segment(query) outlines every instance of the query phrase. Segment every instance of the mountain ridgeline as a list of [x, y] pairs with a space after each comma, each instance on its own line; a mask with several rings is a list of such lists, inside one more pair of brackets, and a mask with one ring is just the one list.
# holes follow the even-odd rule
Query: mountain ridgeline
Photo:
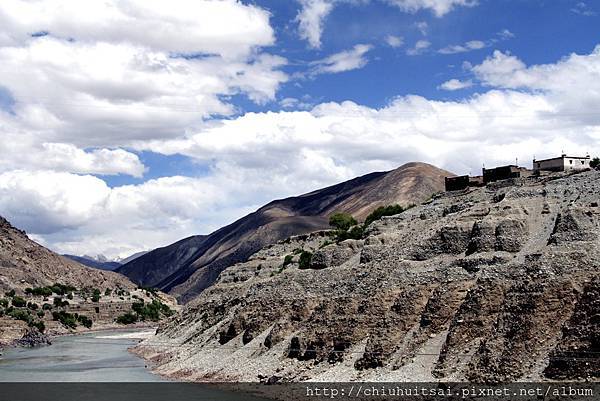
[[421, 202], [444, 189], [444, 177], [453, 175], [446, 171], [425, 163], [408, 163], [392, 171], [371, 173], [342, 183], [302, 195], [274, 201], [229, 225], [205, 236], [192, 236], [165, 247], [154, 250], [116, 269], [138, 284], [147, 287], [155, 287], [170, 293], [183, 301], [188, 301], [215, 282], [221, 272], [233, 264], [246, 261], [248, 257], [265, 246], [295, 235], [308, 233], [328, 228], [328, 217], [335, 212], [349, 212], [361, 221], [377, 207], [392, 204], [406, 205]]

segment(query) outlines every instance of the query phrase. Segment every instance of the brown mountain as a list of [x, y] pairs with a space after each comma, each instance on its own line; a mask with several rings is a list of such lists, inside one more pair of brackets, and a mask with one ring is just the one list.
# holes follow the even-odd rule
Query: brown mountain
[[353, 214], [357, 219], [362, 220], [373, 210], [379, 206], [397, 203], [404, 205], [421, 202], [444, 188], [444, 177], [453, 174], [426, 163], [409, 163], [391, 171], [373, 173], [303, 195], [274, 201], [233, 223], [206, 236], [194, 236], [148, 253], [116, 270], [141, 285], [160, 288], [186, 301], [192, 298], [213, 283], [224, 269], [236, 263], [246, 261], [248, 257], [264, 246], [295, 235], [308, 233], [328, 227], [328, 216], [335, 212], [341, 211]]
[[88, 286], [106, 288], [131, 288], [135, 285], [125, 277], [117, 273], [102, 271], [84, 266], [79, 263], [61, 256], [49, 250], [28, 238], [25, 232], [14, 227], [5, 219], [0, 216], [0, 291], [4, 292], [11, 289], [23, 289], [27, 287], [34, 287], [50, 285], [54, 283], [68, 284], [80, 288]]

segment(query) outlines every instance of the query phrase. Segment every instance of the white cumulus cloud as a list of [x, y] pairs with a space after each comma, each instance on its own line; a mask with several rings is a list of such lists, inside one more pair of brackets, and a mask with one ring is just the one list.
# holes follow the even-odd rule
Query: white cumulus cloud
[[329, 73], [338, 73], [362, 68], [368, 63], [368, 59], [366, 57], [366, 53], [370, 51], [373, 47], [367, 44], [357, 44], [352, 49], [333, 54], [323, 59], [311, 63], [312, 68], [309, 75], [313, 75]]
[[444, 82], [437, 88], [449, 91], [454, 91], [463, 89], [468, 88], [473, 86], [473, 82], [470, 80], [465, 81], [461, 81], [457, 79], [451, 79], [451, 80]]
[[300, 0], [302, 8], [296, 18], [299, 24], [299, 32], [301, 37], [309, 42], [310, 46], [314, 48], [320, 48], [324, 21], [328, 14], [332, 11], [334, 0]]
[[414, 47], [411, 48], [406, 51], [407, 55], [414, 56], [422, 54], [428, 50], [431, 46], [431, 42], [427, 40], [420, 40], [415, 43]]

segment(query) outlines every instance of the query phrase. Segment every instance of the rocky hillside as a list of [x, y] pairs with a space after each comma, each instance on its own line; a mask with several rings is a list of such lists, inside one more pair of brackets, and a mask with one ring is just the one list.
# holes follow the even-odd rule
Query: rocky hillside
[[139, 288], [123, 275], [85, 266], [55, 253], [30, 240], [24, 232], [14, 227], [0, 216], [0, 347], [13, 344], [32, 345], [45, 339], [40, 333], [54, 335], [100, 329], [129, 327], [133, 325], [150, 325], [172, 313], [172, 309], [177, 309], [177, 302], [171, 297], [162, 293]]
[[134, 284], [121, 274], [93, 269], [59, 255], [47, 249], [28, 238], [26, 233], [14, 227], [5, 219], [0, 216], [0, 291], [5, 291], [13, 289], [18, 289], [22, 290], [28, 287], [38, 287], [50, 285], [57, 282], [74, 286], [80, 288], [86, 286], [109, 288], [134, 288]]
[[[600, 171], [591, 171], [569, 176], [556, 175], [502, 182], [464, 192], [448, 193], [398, 215], [387, 217], [370, 224], [363, 239], [330, 244], [333, 239], [327, 231], [297, 236], [262, 249], [248, 260], [223, 271], [217, 283], [203, 292], [177, 316], [162, 326], [157, 336], [144, 342], [136, 351], [157, 363], [158, 373], [191, 380], [308, 380], [338, 381], [361, 380], [417, 381], [466, 379], [476, 381], [600, 378], [600, 192]], [[297, 263], [303, 258], [303, 270]]]
[[255, 212], [207, 236], [196, 236], [185, 239], [169, 246], [152, 251], [123, 266], [117, 270], [141, 285], [159, 288], [179, 297], [183, 301], [189, 300], [213, 283], [225, 268], [235, 263], [243, 261], [264, 246], [292, 236], [327, 228], [329, 215], [335, 212], [342, 211], [351, 213], [362, 220], [378, 206], [396, 203], [406, 205], [423, 201], [444, 189], [444, 177], [453, 174], [424, 163], [409, 163], [393, 171], [373, 173], [336, 185], [299, 196], [271, 202]]

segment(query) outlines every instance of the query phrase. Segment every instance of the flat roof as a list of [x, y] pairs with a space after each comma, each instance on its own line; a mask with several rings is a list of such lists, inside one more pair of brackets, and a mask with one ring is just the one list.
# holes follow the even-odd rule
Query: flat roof
[[583, 157], [577, 156], [571, 156], [563, 155], [561, 156], [552, 158], [537, 160], [534, 157], [533, 161], [536, 162], [542, 162], [555, 160], [564, 159], [589, 159], [592, 157], [588, 156]]

